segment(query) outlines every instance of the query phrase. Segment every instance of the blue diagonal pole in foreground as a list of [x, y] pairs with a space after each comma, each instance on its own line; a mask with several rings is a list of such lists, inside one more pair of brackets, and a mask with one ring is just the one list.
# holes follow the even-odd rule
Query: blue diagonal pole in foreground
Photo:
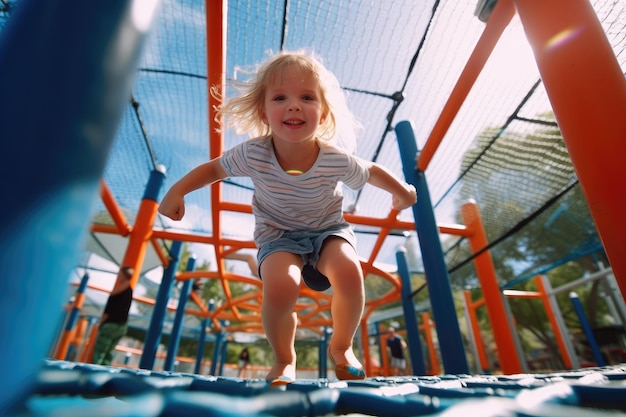
[[416, 166], [417, 146], [411, 122], [403, 121], [397, 124], [395, 129], [405, 177], [407, 182], [415, 186], [418, 194], [418, 201], [413, 207], [416, 229], [420, 246], [436, 329], [439, 342], [442, 360], [445, 371], [452, 374], [469, 374], [469, 368], [461, 334], [453, 298], [452, 290], [438, 231], [425, 174], [418, 171]]
[[[70, 273], [78, 263], [93, 208], [97, 199], [100, 181], [124, 109], [128, 102], [140, 53], [157, 3], [146, 2], [140, 23], [133, 7], [135, 2], [127, 0], [110, 0], [98, 2], [79, 0], [24, 0], [18, 2], [0, 36], [0, 125], [3, 131], [0, 146], [0, 177], [2, 181], [3, 202], [0, 206], [0, 261], [4, 277], [0, 281], [0, 370], [9, 377], [0, 379], [0, 415], [8, 414], [26, 399], [53, 340]], [[37, 328], [36, 332], [24, 330], [26, 324]]]

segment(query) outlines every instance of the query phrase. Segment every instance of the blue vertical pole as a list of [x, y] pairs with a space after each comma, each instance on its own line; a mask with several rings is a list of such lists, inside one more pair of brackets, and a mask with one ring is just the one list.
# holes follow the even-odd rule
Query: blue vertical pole
[[217, 367], [220, 360], [220, 354], [225, 334], [221, 329], [216, 335], [215, 344], [212, 361], [210, 369], [210, 375], [216, 375]]
[[139, 368], [153, 370], [156, 356], [161, 339], [163, 326], [167, 311], [167, 306], [171, 293], [182, 250], [182, 242], [178, 241], [173, 241], [170, 251], [170, 261], [164, 271], [161, 283], [159, 287], [151, 319], [144, 344], [144, 350], [140, 359]]
[[[183, 323], [185, 312], [187, 302], [191, 293], [193, 280], [189, 279], [184, 282], [180, 295], [171, 333], [170, 335], [166, 357], [164, 364], [164, 371], [173, 371], [175, 358], [177, 354], [183, 327]], [[186, 271], [194, 271], [196, 258], [192, 256], [188, 260]]]
[[328, 327], [324, 327], [322, 336], [319, 341], [319, 349], [318, 356], [319, 354], [318, 368], [319, 366], [318, 374], [319, 378], [327, 378], [328, 376], [327, 370], [328, 366], [328, 359], [327, 354], [328, 344], [330, 336], [331, 331]]
[[[67, 281], [80, 256], [92, 212], [98, 197], [100, 181], [124, 109], [127, 105], [138, 61], [153, 16], [150, 3], [144, 13], [146, 26], [138, 27], [132, 13], [132, 0], [116, 0], [91, 3], [81, 0], [25, 0], [16, 5], [0, 36], [0, 125], [3, 131], [0, 146], [0, 177], [3, 181], [2, 192], [13, 204], [0, 204], [0, 264], [9, 279], [0, 279], [0, 370], [11, 378], [0, 378], [0, 415], [9, 414], [27, 398], [41, 367], [41, 362], [54, 339], [60, 307], [65, 294]], [[24, 331], [24, 322], [37, 325], [37, 332]], [[35, 253], [38, 262], [31, 262]]]
[[374, 325], [375, 325], [375, 335], [377, 343], [379, 350], [378, 354], [379, 358], [378, 358], [381, 370], [384, 366], [383, 349], [387, 349], [386, 342], [382, 342], [381, 337], [381, 323], [377, 321]]
[[406, 181], [416, 187], [419, 201], [413, 206], [413, 211], [428, 287], [439, 342], [443, 365], [447, 373], [458, 374], [469, 374], [469, 367], [466, 356], [455, 307], [451, 286], [432, 205], [425, 173], [418, 171], [416, 165], [416, 161], [418, 150], [411, 123], [407, 121], [402, 121], [397, 124], [395, 128]]
[[198, 341], [198, 346], [194, 371], [195, 374], [200, 374], [201, 372], [202, 365], [205, 347], [206, 339], [206, 332], [208, 321], [206, 318], [201, 321], [199, 338]]
[[219, 367], [219, 371], [218, 376], [222, 376], [223, 374], [223, 369], [227, 359], [227, 348], [229, 341], [225, 338], [221, 349], [221, 354]]
[[401, 278], [402, 286], [401, 292], [402, 294], [402, 303], [407, 333], [407, 339], [410, 357], [414, 375], [426, 375], [426, 370], [423, 357], [422, 346], [420, 339], [418, 322], [416, 317], [415, 308], [411, 294], [411, 288], [410, 273], [406, 259], [406, 251], [404, 249], [396, 251], [396, 258], [398, 266], [398, 272]]
[[570, 292], [569, 296], [581, 324], [581, 326], [586, 336], [594, 357], [598, 366], [605, 366], [606, 364], [596, 340], [595, 336], [586, 316], [584, 309], [576, 292]]

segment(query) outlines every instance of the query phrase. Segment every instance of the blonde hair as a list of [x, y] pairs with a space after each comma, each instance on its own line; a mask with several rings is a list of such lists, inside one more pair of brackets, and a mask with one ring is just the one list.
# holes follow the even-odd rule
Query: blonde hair
[[[349, 152], [354, 152], [356, 145], [356, 135], [360, 125], [348, 108], [345, 96], [336, 77], [326, 68], [315, 54], [301, 50], [296, 51], [283, 51], [271, 57], [253, 71], [247, 71], [239, 67], [235, 67], [235, 79], [230, 83], [239, 92], [238, 96], [226, 100], [217, 108], [216, 121], [221, 122], [223, 127], [233, 128], [236, 134], [246, 134], [250, 137], [266, 136], [271, 134], [269, 127], [263, 121], [265, 92], [272, 81], [277, 75], [281, 75], [287, 70], [295, 69], [312, 76], [317, 80], [320, 88], [323, 113], [327, 115], [321, 122], [316, 134], [317, 140], [323, 144], [329, 144], [340, 147]], [[249, 78], [243, 82], [236, 79], [238, 73], [248, 74]], [[214, 85], [211, 89], [211, 95], [221, 99], [218, 89]]]

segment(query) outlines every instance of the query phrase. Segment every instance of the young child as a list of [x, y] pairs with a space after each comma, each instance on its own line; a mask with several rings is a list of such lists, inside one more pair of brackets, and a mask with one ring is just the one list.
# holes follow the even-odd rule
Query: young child
[[382, 166], [351, 155], [355, 140], [355, 123], [337, 79], [311, 54], [298, 51], [278, 53], [263, 64], [248, 82], [236, 83], [241, 95], [222, 104], [218, 112], [239, 133], [248, 133], [252, 138], [224, 152], [222, 156], [196, 167], [171, 187], [160, 204], [159, 212], [174, 220], [181, 220], [185, 212], [184, 195], [227, 177], [246, 176], [252, 179], [254, 186], [252, 205], [255, 221], [254, 241], [258, 248], [259, 273], [263, 284], [262, 321], [266, 335], [274, 354], [274, 362], [266, 378], [273, 387], [293, 382], [296, 375], [296, 354], [294, 346], [297, 320], [294, 308], [299, 295], [303, 269], [328, 281], [333, 288], [331, 311], [333, 319], [333, 332], [328, 351], [338, 379], [365, 379], [365, 373], [353, 350], [353, 340], [364, 309], [364, 278], [356, 251], [355, 235], [343, 217], [341, 183], [356, 190], [368, 183], [392, 193], [392, 208], [399, 210], [412, 206], [417, 200], [415, 187], [403, 182]]

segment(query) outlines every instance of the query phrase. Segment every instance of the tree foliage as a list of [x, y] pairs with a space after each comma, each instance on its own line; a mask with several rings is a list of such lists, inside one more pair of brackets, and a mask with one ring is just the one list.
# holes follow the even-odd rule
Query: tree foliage
[[[528, 291], [537, 291], [533, 277], [537, 274], [546, 274], [555, 288], [598, 270], [598, 260], [608, 265], [592, 218], [581, 190], [578, 184], [564, 143], [556, 124], [544, 123], [522, 133], [497, 128], [485, 130], [477, 139], [476, 146], [465, 153], [462, 166], [465, 175], [458, 193], [458, 206], [471, 199], [477, 202], [489, 242], [498, 242], [489, 248], [500, 287]], [[560, 358], [553, 331], [540, 300], [526, 298], [508, 299], [525, 352], [529, 353], [534, 350], [547, 350], [556, 358]], [[473, 288], [474, 299], [482, 297], [468, 244], [464, 239], [451, 239], [444, 243], [447, 253], [448, 265], [452, 268], [451, 279], [456, 289]], [[585, 304], [590, 321], [597, 326], [604, 324], [607, 307], [599, 298], [598, 282], [577, 288], [581, 301]], [[576, 332], [580, 325], [566, 293], [556, 297], [570, 332]], [[489, 332], [490, 327], [485, 309], [480, 309], [478, 313], [482, 328]], [[541, 119], [553, 119], [553, 115], [541, 115]]]

